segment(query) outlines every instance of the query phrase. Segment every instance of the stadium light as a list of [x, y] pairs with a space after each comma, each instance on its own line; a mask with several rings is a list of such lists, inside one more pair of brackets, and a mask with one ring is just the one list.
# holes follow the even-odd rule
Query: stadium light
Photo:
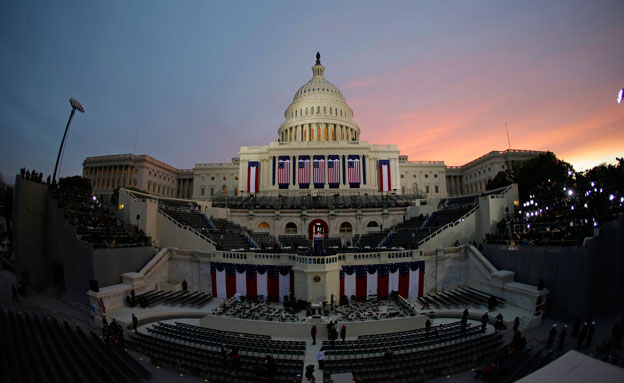
[[618, 104], [621, 104], [624, 98], [624, 88], [623, 88], [619, 90], [617, 101], [618, 101]]
[[52, 179], [52, 183], [55, 183], [59, 162], [66, 138], [71, 122], [76, 110], [80, 111], [81, 113], [85, 112], [83, 107], [78, 101], [73, 98], [70, 98], [70, 104], [72, 108], [69, 119], [67, 123], [66, 127], [58, 153], [56, 162]]

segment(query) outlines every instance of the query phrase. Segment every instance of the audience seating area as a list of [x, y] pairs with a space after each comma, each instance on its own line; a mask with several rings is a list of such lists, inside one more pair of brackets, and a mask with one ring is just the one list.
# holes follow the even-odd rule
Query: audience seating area
[[134, 227], [129, 233], [122, 224], [110, 210], [94, 198], [89, 191], [64, 187], [53, 191], [53, 198], [57, 200], [57, 204], [63, 213], [63, 218], [76, 228], [78, 239], [92, 244], [96, 248], [149, 246], [152, 240]]
[[336, 306], [334, 311], [332, 312], [332, 316], [337, 316], [337, 320], [341, 322], [366, 321], [405, 317], [413, 315], [412, 308], [403, 301], [397, 300], [402, 298], [396, 299], [380, 300], [372, 299], [362, 302], [358, 302], [353, 300], [348, 304], [343, 304]]
[[471, 306], [484, 307], [489, 308], [489, 306], [498, 307], [503, 307], [506, 301], [505, 299], [493, 296], [470, 287], [466, 287], [427, 294], [427, 295], [418, 298], [418, 300], [422, 305], [437, 309], [462, 309]]
[[213, 206], [218, 207], [226, 207], [232, 209], [299, 209], [303, 207], [310, 209], [381, 208], [385, 208], [406, 207], [412, 205], [413, 201], [425, 198], [424, 194], [402, 195], [391, 195], [375, 195], [341, 196], [337, 195], [331, 196], [280, 196], [276, 197], [270, 196], [259, 197], [255, 196], [235, 197], [218, 197], [213, 200]]
[[36, 314], [2, 310], [0, 314], [0, 336], [4, 353], [0, 360], [0, 381], [7, 382], [141, 382], [151, 379], [151, 374], [121, 348], [107, 346], [96, 336], [88, 337], [80, 327], [72, 327], [68, 323]]
[[[213, 311], [213, 315], [216, 315], [244, 319], [268, 321], [293, 322], [297, 322], [299, 319], [296, 313], [289, 310], [285, 310], [282, 304], [262, 302], [250, 302], [231, 298], [226, 304], [217, 308]], [[263, 297], [258, 298], [263, 299]]]
[[459, 322], [433, 327], [428, 335], [424, 329], [388, 334], [365, 336], [352, 341], [338, 342], [333, 346], [328, 342], [322, 343], [325, 351], [324, 372], [325, 376], [343, 372], [352, 372], [355, 378], [366, 382], [377, 383], [388, 382], [388, 377], [393, 377], [395, 382], [418, 382], [428, 378], [449, 374], [469, 368], [495, 357], [503, 343], [502, 335], [482, 333], [479, 327], [468, 327], [465, 334], [461, 334]]
[[[201, 307], [207, 303], [212, 298], [211, 294], [199, 291], [183, 293], [182, 291], [174, 292], [170, 291], [168, 292], [154, 290], [135, 297], [135, 304], [144, 308], [151, 307], [158, 305], [181, 306], [188, 306]], [[134, 306], [129, 295], [126, 299], [126, 303], [132, 307]]]
[[[130, 335], [129, 345], [137, 351], [151, 357], [153, 363], [174, 369], [180, 373], [197, 375], [211, 382], [259, 382], [258, 368], [269, 354], [275, 359], [276, 373], [272, 381], [282, 383], [301, 382], [301, 374], [303, 370], [305, 347], [305, 342], [272, 340], [269, 336], [215, 330], [177, 322], [173, 324], [158, 323], [147, 331], [153, 335], [142, 334]], [[240, 356], [238, 364], [232, 360], [224, 358], [220, 351], [223, 345], [238, 351]]]
[[279, 241], [283, 247], [300, 248], [309, 248], [312, 246], [312, 242], [307, 236], [303, 235], [279, 235]]

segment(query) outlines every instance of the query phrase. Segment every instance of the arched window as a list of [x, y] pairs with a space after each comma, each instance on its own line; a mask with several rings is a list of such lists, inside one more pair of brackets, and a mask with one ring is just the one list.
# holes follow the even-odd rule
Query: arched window
[[375, 228], [379, 227], [379, 224], [375, 221], [371, 221], [367, 224], [367, 228]]
[[285, 233], [288, 234], [297, 234], [297, 226], [295, 223], [291, 222], [290, 222], [286, 224], [285, 229]]
[[270, 229], [270, 224], [266, 222], [261, 222], [258, 226], [259, 229]]
[[352, 225], [348, 222], [342, 222], [339, 228], [340, 233], [352, 233]]

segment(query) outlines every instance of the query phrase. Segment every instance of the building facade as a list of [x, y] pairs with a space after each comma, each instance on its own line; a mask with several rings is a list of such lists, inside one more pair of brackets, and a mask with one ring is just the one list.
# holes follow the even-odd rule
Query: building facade
[[324, 77], [325, 69], [317, 52], [317, 60], [312, 69], [313, 77], [297, 90], [284, 113], [285, 120], [277, 130], [278, 141], [262, 146], [242, 146], [238, 156], [228, 163], [197, 163], [192, 169], [180, 170], [146, 155], [127, 154], [86, 158], [83, 164], [83, 176], [91, 180], [96, 195], [111, 194], [118, 187], [135, 188], [158, 196], [209, 201], [219, 197], [258, 196], [380, 195], [384, 194], [409, 195], [415, 199], [442, 198], [483, 192], [491, 179], [499, 172], [510, 168], [514, 163], [538, 155], [540, 151], [518, 150], [493, 151], [462, 166], [446, 166], [444, 161], [408, 161], [407, 155], [400, 155], [397, 145], [376, 145], [360, 140], [360, 128], [353, 120], [353, 113], [341, 91]]
[[113, 194], [114, 190], [121, 187], [137, 189], [157, 196], [175, 198], [192, 198], [193, 185], [192, 170], [179, 170], [148, 155], [120, 154], [104, 156], [88, 157], [83, 161], [83, 176], [91, 181], [94, 195], [98, 196], [102, 199]]

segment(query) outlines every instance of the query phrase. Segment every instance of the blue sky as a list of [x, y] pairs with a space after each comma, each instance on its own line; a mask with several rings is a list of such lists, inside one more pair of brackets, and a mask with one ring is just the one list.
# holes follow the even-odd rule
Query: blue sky
[[0, 4], [0, 171], [9, 183], [22, 166], [51, 174], [70, 109], [68, 99], [73, 96], [83, 104], [87, 113], [76, 115], [72, 123], [60, 175], [79, 175], [84, 157], [132, 152], [137, 135], [135, 154], [148, 154], [179, 168], [190, 168], [196, 163], [229, 161], [243, 145], [263, 145], [275, 139], [285, 110], [297, 89], [310, 78], [315, 52], [321, 51], [326, 77], [343, 91], [361, 129], [363, 140], [380, 144], [394, 143], [413, 160], [443, 160], [450, 165], [460, 165], [490, 151], [507, 149], [504, 122], [508, 123], [513, 148], [551, 150], [580, 169], [624, 155], [624, 105], [615, 104], [616, 91], [624, 86], [624, 1], [500, 1], [394, 2], [352, 1], [341, 2], [243, 1], [228, 2], [188, 1], [133, 1], [85, 2], [73, 1], [25, 1]]

